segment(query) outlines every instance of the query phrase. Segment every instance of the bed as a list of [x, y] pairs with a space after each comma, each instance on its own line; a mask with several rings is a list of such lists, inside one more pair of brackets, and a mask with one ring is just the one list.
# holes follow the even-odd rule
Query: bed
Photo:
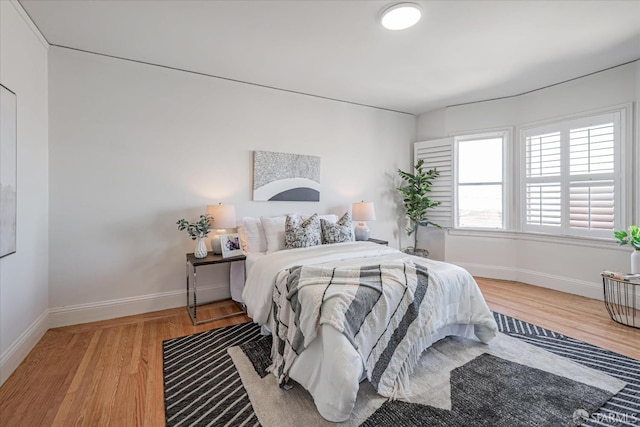
[[[247, 275], [242, 297], [248, 314], [256, 323], [274, 331], [274, 348], [271, 353], [275, 364], [288, 365], [285, 371], [274, 369], [274, 373], [282, 383], [292, 379], [310, 392], [320, 414], [329, 421], [340, 422], [348, 419], [354, 406], [360, 382], [366, 378], [372, 379], [372, 370], [363, 354], [371, 354], [378, 343], [367, 342], [369, 331], [357, 334], [357, 342], [338, 325], [323, 317], [329, 310], [345, 310], [340, 298], [341, 289], [350, 289], [348, 281], [333, 287], [336, 297], [307, 305], [306, 312], [295, 314], [287, 313], [278, 301], [288, 304], [295, 300], [282, 294], [292, 282], [292, 272], [303, 276], [315, 270], [321, 277], [336, 271], [344, 271], [343, 276], [348, 278], [355, 270], [365, 270], [378, 266], [388, 268], [388, 275], [393, 276], [396, 271], [399, 281], [408, 270], [428, 274], [428, 283], [420, 310], [422, 316], [412, 323], [414, 330], [411, 340], [396, 363], [386, 383], [377, 392], [391, 398], [402, 398], [408, 391], [407, 385], [411, 371], [422, 351], [440, 339], [452, 335], [477, 339], [487, 344], [496, 334], [497, 326], [474, 279], [467, 271], [452, 264], [411, 256], [392, 248], [370, 242], [346, 242], [283, 250], [247, 252]], [[282, 325], [294, 324], [292, 316], [297, 316], [295, 322], [304, 333], [303, 351], [289, 351], [288, 358], [279, 350], [287, 341], [288, 327], [282, 335]], [[390, 291], [384, 304], [400, 304], [402, 292]], [[383, 285], [380, 289], [409, 288], [408, 284]], [[301, 289], [312, 289], [316, 285], [307, 280]], [[367, 317], [383, 319], [383, 315]], [[306, 305], [298, 303], [298, 310]], [[391, 341], [396, 338], [391, 330]], [[377, 323], [390, 322], [388, 318]], [[306, 298], [313, 301], [318, 296]], [[318, 311], [327, 310], [319, 316]]]

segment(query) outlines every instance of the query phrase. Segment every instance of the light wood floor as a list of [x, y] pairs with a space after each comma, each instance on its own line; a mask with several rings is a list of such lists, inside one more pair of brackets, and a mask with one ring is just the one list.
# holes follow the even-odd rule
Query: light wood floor
[[[21, 365], [0, 389], [0, 426], [69, 426], [73, 425], [94, 426], [164, 426], [162, 363], [162, 341], [168, 339], [251, 320], [241, 315], [194, 327], [185, 309], [179, 308], [159, 312], [49, 330]], [[617, 324], [610, 320], [602, 302], [518, 283], [476, 278], [491, 309], [556, 331], [640, 360], [640, 329], [634, 329]], [[213, 304], [211, 314], [231, 313], [236, 307], [231, 301]]]

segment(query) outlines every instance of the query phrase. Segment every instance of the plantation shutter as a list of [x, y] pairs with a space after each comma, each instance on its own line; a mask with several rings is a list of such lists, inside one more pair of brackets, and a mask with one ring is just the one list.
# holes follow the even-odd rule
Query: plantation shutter
[[529, 135], [525, 139], [525, 190], [524, 194], [525, 200], [524, 213], [525, 225], [537, 227], [538, 229], [560, 227], [562, 206], [561, 191], [561, 157], [560, 132], [553, 132]]
[[601, 229], [606, 230], [614, 230], [615, 198], [615, 190], [614, 121], [594, 126], [570, 129], [569, 134], [570, 158], [569, 209], [569, 223], [572, 228], [587, 230]]
[[622, 172], [620, 154], [621, 112], [616, 112], [564, 122], [535, 129], [523, 131], [524, 153], [522, 166], [524, 170], [522, 188], [524, 198], [522, 208], [523, 217], [522, 222], [524, 231], [542, 231], [565, 234], [610, 237], [611, 231], [620, 226], [622, 213], [620, 179]]
[[451, 227], [453, 223], [453, 209], [452, 205], [453, 195], [453, 137], [435, 140], [418, 142], [414, 144], [414, 163], [420, 160], [424, 160], [424, 169], [425, 171], [435, 168], [440, 174], [433, 182], [429, 196], [432, 200], [440, 202], [440, 205], [430, 210], [428, 214], [429, 220], [443, 227]]

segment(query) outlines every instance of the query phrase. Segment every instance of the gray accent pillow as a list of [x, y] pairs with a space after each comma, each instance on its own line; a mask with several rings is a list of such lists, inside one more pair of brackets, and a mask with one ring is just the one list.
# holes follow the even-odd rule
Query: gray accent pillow
[[322, 232], [322, 243], [325, 244], [349, 242], [354, 241], [353, 231], [351, 218], [349, 212], [346, 212], [336, 223], [332, 223], [323, 219], [320, 220]]
[[299, 216], [295, 215], [287, 216], [285, 222], [285, 249], [290, 249], [321, 245], [321, 229], [320, 220], [317, 214], [313, 214], [312, 216], [304, 220]]

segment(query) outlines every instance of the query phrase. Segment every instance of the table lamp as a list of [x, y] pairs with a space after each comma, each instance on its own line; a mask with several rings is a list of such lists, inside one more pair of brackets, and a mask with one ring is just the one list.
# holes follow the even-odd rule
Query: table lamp
[[237, 226], [236, 219], [236, 214], [234, 205], [224, 205], [221, 202], [217, 205], [207, 205], [207, 213], [214, 218], [213, 219], [211, 226], [215, 231], [211, 241], [212, 251], [216, 254], [220, 254], [222, 253], [220, 241], [220, 235], [225, 234], [227, 229], [234, 228]]
[[355, 221], [359, 221], [358, 225], [354, 228], [355, 234], [355, 239], [358, 241], [365, 241], [369, 239], [370, 235], [370, 231], [366, 224], [366, 221], [372, 221], [376, 219], [373, 202], [367, 202], [361, 201], [352, 205], [352, 219]]

